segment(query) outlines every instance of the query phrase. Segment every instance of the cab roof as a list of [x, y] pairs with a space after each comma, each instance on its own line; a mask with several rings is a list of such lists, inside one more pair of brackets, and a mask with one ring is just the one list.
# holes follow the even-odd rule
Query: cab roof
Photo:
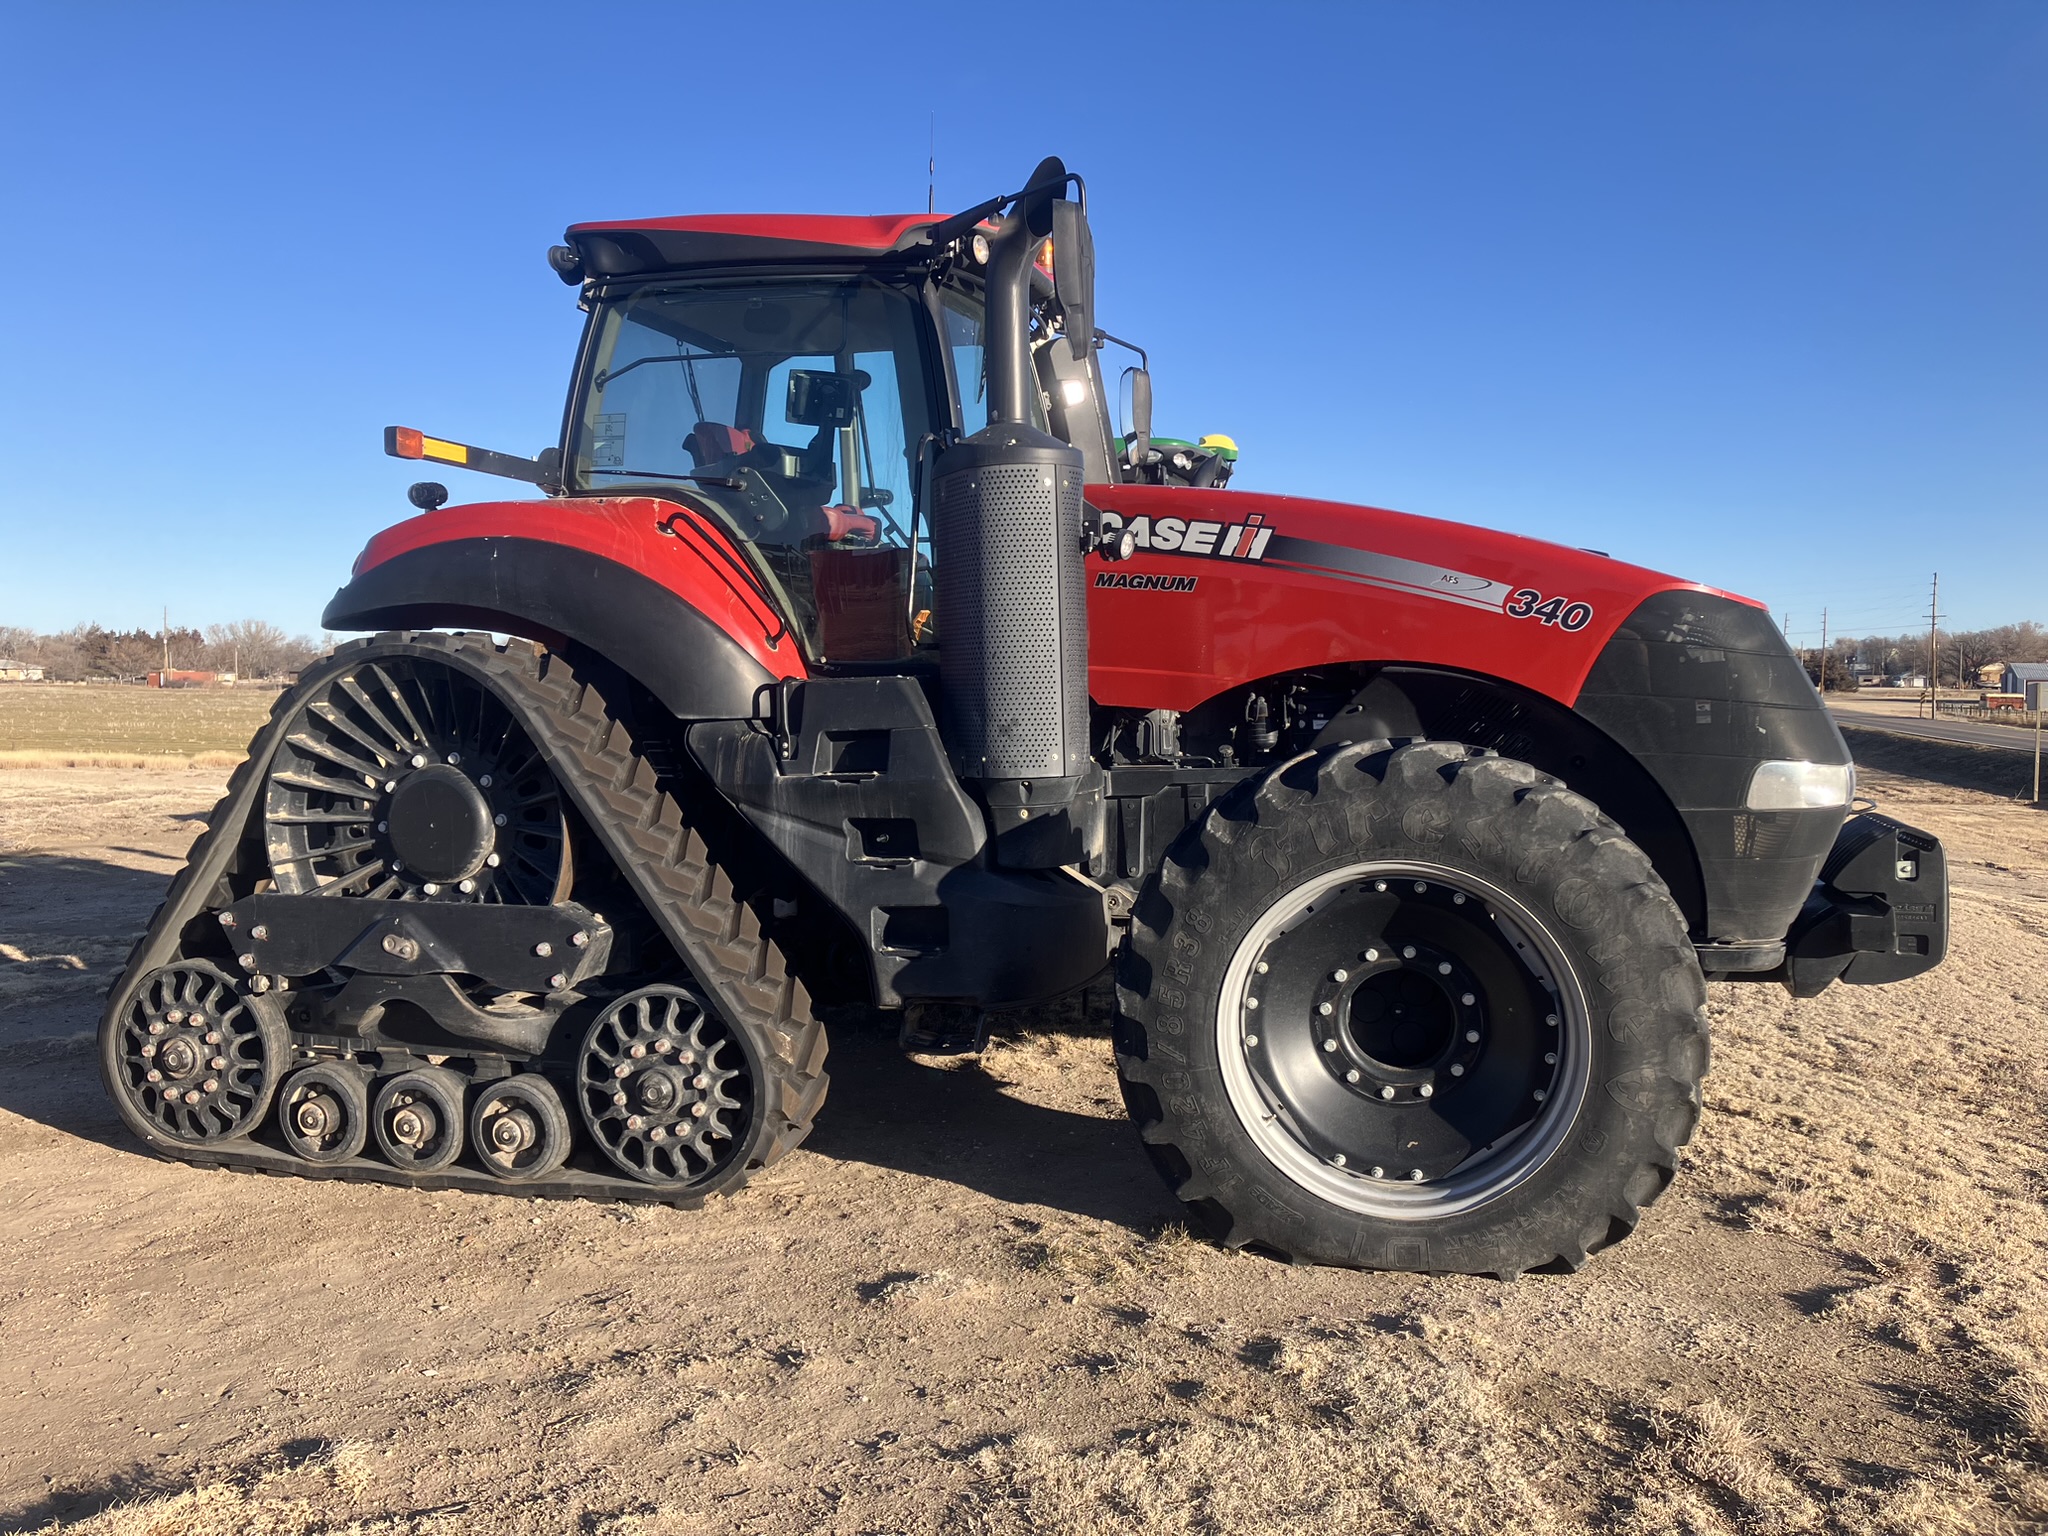
[[923, 232], [940, 220], [933, 214], [903, 214], [867, 216], [732, 214], [582, 223], [570, 227], [565, 237], [581, 257], [584, 270], [590, 277], [607, 278], [709, 265], [866, 259], [923, 245]]

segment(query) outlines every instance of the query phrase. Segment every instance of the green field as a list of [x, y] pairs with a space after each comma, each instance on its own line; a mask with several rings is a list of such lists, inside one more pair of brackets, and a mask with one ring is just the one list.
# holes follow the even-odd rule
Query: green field
[[278, 696], [278, 689], [265, 687], [209, 688], [159, 690], [136, 685], [0, 683], [0, 753], [101, 753], [155, 755], [240, 754]]

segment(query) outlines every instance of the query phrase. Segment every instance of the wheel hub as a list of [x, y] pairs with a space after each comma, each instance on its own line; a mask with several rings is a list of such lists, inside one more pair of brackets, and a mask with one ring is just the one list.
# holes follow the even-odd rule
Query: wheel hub
[[496, 830], [491, 806], [483, 793], [459, 767], [447, 764], [432, 764], [416, 770], [397, 782], [384, 813], [393, 855], [425, 881], [455, 884], [479, 874], [494, 848]]
[[423, 1149], [435, 1140], [439, 1132], [439, 1118], [431, 1106], [418, 1099], [400, 1105], [393, 1110], [388, 1124], [393, 1139], [416, 1149]]
[[294, 1108], [294, 1122], [298, 1130], [309, 1139], [318, 1140], [324, 1138], [340, 1125], [341, 1107], [328, 1095], [316, 1093], [300, 1101]]
[[538, 1129], [531, 1114], [523, 1108], [511, 1108], [502, 1112], [493, 1120], [488, 1133], [491, 1144], [500, 1153], [509, 1155], [518, 1153], [534, 1145], [538, 1135]]

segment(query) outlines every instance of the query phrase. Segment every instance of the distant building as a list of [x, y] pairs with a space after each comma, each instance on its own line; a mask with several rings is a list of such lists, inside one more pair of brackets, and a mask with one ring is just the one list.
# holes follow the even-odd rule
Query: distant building
[[44, 671], [41, 666], [28, 664], [12, 659], [0, 658], [0, 682], [36, 682], [44, 680]]
[[220, 685], [223, 680], [223, 674], [207, 671], [173, 669], [169, 671], [152, 671], [146, 674], [146, 685], [156, 688], [172, 688]]
[[2028, 682], [2048, 682], [2048, 663], [2000, 663], [1998, 691], [2006, 693], [2024, 694]]
[[1992, 662], [1975, 669], [1979, 688], [1987, 690], [2002, 690], [2002, 674], [2007, 664]]

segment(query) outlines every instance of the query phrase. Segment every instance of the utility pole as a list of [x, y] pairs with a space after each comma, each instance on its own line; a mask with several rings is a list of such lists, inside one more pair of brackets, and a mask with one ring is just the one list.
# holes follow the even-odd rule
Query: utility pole
[[163, 611], [162, 634], [162, 671], [160, 675], [160, 681], [167, 683], [170, 670], [170, 654], [168, 638], [168, 610], [166, 605]]
[[1937, 571], [1933, 576], [1930, 600], [1930, 636], [1928, 656], [1927, 701], [1928, 706], [1927, 717], [1931, 719], [1938, 717], [1938, 604], [1938, 591], [1939, 579]]
[[1824, 606], [1821, 630], [1819, 672], [1820, 676], [1819, 691], [1824, 697], [1826, 687], [1828, 652], [1828, 609]]

